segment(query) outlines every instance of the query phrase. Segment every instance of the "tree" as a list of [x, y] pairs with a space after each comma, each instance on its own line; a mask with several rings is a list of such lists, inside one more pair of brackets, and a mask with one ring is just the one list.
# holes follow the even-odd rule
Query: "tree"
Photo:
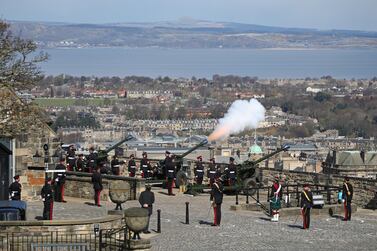
[[319, 92], [315, 94], [314, 100], [315, 100], [319, 102], [322, 102], [330, 100], [331, 96], [332, 95], [323, 92]]
[[18, 37], [13, 36], [10, 31], [7, 23], [0, 21], [0, 110], [0, 136], [13, 138], [19, 135], [41, 128], [44, 124], [39, 108], [32, 104], [28, 104], [23, 101], [17, 96], [16, 91], [30, 89], [43, 77], [37, 65], [37, 63], [47, 60], [47, 55], [42, 53], [36, 56], [32, 56], [35, 52], [37, 47], [36, 44], [29, 40], [25, 40]]
[[47, 58], [47, 54], [41, 53], [33, 57], [38, 46], [31, 40], [26, 40], [13, 36], [9, 29], [9, 25], [1, 20], [0, 22], [0, 86], [4, 86], [9, 87], [15, 90], [20, 90], [29, 89], [36, 85], [36, 83], [43, 77], [37, 63], [45, 61]]

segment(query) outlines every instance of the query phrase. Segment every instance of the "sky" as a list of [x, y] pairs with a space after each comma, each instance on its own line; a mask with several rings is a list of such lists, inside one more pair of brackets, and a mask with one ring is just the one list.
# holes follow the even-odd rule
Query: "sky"
[[76, 23], [100, 23], [133, 22], [172, 21], [185, 17], [202, 20], [215, 21], [235, 22], [273, 26], [327, 29], [345, 29], [377, 31], [377, 0], [0, 0], [0, 19], [10, 20], [63, 22]]

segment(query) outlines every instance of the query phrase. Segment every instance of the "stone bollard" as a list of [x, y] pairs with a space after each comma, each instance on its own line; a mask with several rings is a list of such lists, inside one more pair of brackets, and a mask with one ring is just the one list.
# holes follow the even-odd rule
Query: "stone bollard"
[[159, 208], [157, 211], [157, 233], [161, 233], [161, 211]]
[[186, 204], [186, 219], [185, 224], [189, 224], [189, 202], [184, 203]]

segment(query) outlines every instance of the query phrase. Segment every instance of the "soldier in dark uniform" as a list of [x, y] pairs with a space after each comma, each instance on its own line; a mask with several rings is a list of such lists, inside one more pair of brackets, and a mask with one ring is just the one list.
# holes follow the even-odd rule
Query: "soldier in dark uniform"
[[211, 203], [214, 209], [214, 224], [213, 222], [212, 226], [220, 226], [221, 220], [221, 207], [223, 199], [223, 187], [222, 182], [219, 176], [216, 176], [215, 182], [212, 187], [210, 198]]
[[76, 162], [76, 170], [74, 171], [83, 172], [85, 169], [85, 165], [84, 156], [83, 154], [79, 154], [78, 157], [79, 157]]
[[15, 181], [12, 183], [11, 184], [9, 188], [9, 193], [11, 200], [21, 200], [21, 189], [22, 187], [20, 183], [19, 184], [20, 179], [19, 175], [14, 176], [14, 178]]
[[351, 183], [349, 182], [349, 178], [347, 177], [344, 179], [342, 197], [343, 197], [344, 203], [345, 216], [343, 220], [346, 221], [350, 221], [351, 219], [351, 215], [352, 211], [351, 208], [352, 208], [351, 204], [353, 196], [353, 187]]
[[197, 159], [196, 167], [194, 169], [195, 176], [196, 180], [196, 184], [201, 185], [203, 181], [204, 173], [204, 167], [202, 161], [202, 156], [198, 156]]
[[116, 155], [114, 155], [112, 160], [111, 162], [111, 166], [112, 174], [115, 175], [120, 175], [120, 163]]
[[92, 173], [95, 169], [97, 166], [97, 157], [98, 157], [96, 153], [94, 153], [94, 149], [95, 148], [91, 147], [89, 149], [89, 155], [87, 157], [87, 172]]
[[231, 186], [235, 185], [235, 184], [237, 177], [237, 169], [235, 164], [234, 163], [234, 158], [232, 157], [230, 157], [230, 161], [229, 165], [225, 168], [225, 172], [227, 176], [228, 180], [228, 185]]
[[152, 177], [153, 173], [152, 172], [152, 168], [150, 163], [148, 159], [147, 158], [147, 153], [145, 152], [143, 152], [142, 156], [143, 156], [142, 160], [140, 162], [140, 166], [142, 178], [148, 179], [148, 178]]
[[272, 216], [271, 221], [278, 222], [279, 220], [279, 211], [281, 207], [282, 191], [282, 185], [280, 184], [280, 180], [279, 176], [275, 176], [274, 181], [271, 187], [271, 191], [269, 196], [270, 200], [270, 206], [272, 214]]
[[173, 158], [174, 158], [169, 151], [166, 151], [165, 165], [166, 173], [167, 186], [168, 190], [168, 195], [173, 196], [175, 196], [175, 194], [173, 194], [173, 189], [175, 176], [176, 174], [175, 163], [173, 162]]
[[303, 229], [308, 229], [310, 226], [310, 212], [313, 205], [313, 196], [308, 184], [305, 184], [304, 187], [303, 191], [301, 193], [301, 201], [300, 205], [303, 218]]
[[51, 184], [53, 182], [49, 176], [46, 180], [45, 184], [42, 189], [41, 191], [41, 195], [43, 203], [44, 203], [43, 216], [43, 220], [52, 220], [53, 212], [53, 192]]
[[100, 167], [96, 167], [96, 168], [92, 175], [92, 180], [94, 192], [94, 197], [95, 205], [98, 205], [96, 206], [101, 207], [100, 202], [100, 194], [103, 188], [102, 181], [102, 176], [100, 171]]
[[69, 150], [67, 152], [67, 156], [66, 160], [67, 164], [67, 170], [70, 171], [74, 171], [75, 169], [76, 160], [75, 153], [74, 145], [70, 145]]
[[54, 175], [55, 194], [55, 201], [60, 202], [66, 203], [66, 201], [64, 199], [64, 188], [66, 177], [66, 172], [65, 174], [66, 168], [65, 163], [64, 165], [65, 160], [62, 158], [61, 160], [60, 158], [60, 162], [55, 168], [55, 170], [61, 170], [65, 172], [55, 172]]
[[[217, 173], [217, 169], [216, 165], [215, 160], [214, 158], [211, 158], [210, 161], [211, 162], [208, 167], [207, 174], [208, 179], [209, 178], [210, 186], [211, 188], [214, 182], [215, 182], [215, 178]], [[221, 176], [219, 175], [218, 175], [219, 177]]]
[[135, 177], [136, 173], [136, 163], [134, 159], [134, 154], [131, 154], [130, 157], [130, 159], [128, 163], [128, 167], [129, 177]]
[[148, 223], [146, 229], [142, 232], [148, 234], [151, 232], [148, 230], [149, 226], [149, 221], [151, 214], [152, 216], [153, 208], [153, 203], [155, 202], [155, 198], [154, 194], [151, 190], [151, 186], [148, 184], [144, 187], [146, 187], [146, 190], [140, 193], [139, 202], [141, 206], [142, 207], [148, 209], [148, 216], [149, 214]]

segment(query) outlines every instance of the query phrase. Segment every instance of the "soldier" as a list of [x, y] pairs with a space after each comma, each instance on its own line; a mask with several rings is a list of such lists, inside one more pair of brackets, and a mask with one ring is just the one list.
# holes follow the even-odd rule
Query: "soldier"
[[100, 194], [103, 188], [102, 181], [102, 176], [100, 171], [100, 167], [96, 167], [96, 168], [92, 175], [92, 180], [94, 192], [94, 197], [95, 205], [98, 205], [96, 206], [101, 207], [100, 202]]
[[75, 169], [76, 159], [75, 154], [75, 150], [74, 145], [70, 145], [69, 150], [67, 152], [67, 159], [66, 157], [67, 167], [68, 171], [74, 171]]
[[308, 229], [310, 226], [310, 211], [313, 205], [313, 196], [308, 184], [305, 184], [304, 187], [303, 191], [301, 193], [301, 204], [300, 202], [301, 211], [303, 218], [303, 229]]
[[[208, 179], [209, 178], [210, 186], [211, 188], [214, 182], [215, 182], [215, 178], [217, 173], [217, 169], [216, 165], [215, 160], [214, 158], [211, 158], [210, 161], [211, 162], [208, 167], [207, 174]], [[220, 178], [220, 175], [219, 176]]]
[[230, 186], [234, 186], [237, 178], [237, 169], [235, 164], [234, 163], [234, 158], [232, 157], [230, 157], [230, 162], [228, 166], [228, 167], [225, 168], [225, 172], [227, 176], [228, 180], [228, 185]]
[[112, 160], [111, 162], [111, 166], [112, 174], [115, 175], [120, 175], [120, 164], [119, 160], [118, 160], [116, 155], [114, 155]]
[[11, 184], [9, 188], [9, 193], [11, 200], [21, 200], [21, 189], [22, 187], [20, 183], [19, 184], [20, 179], [19, 175], [17, 175], [13, 177], [15, 181], [12, 183]]
[[97, 166], [97, 157], [98, 157], [96, 153], [94, 153], [94, 147], [90, 147], [89, 150], [89, 155], [87, 157], [87, 172], [92, 173], [95, 169]]
[[198, 156], [197, 159], [196, 167], [194, 169], [195, 176], [196, 182], [196, 184], [201, 185], [203, 181], [204, 171], [204, 167], [202, 161], [202, 156]]
[[134, 159], [134, 154], [131, 154], [130, 157], [130, 159], [128, 163], [128, 167], [129, 177], [135, 177], [136, 173], [136, 163]]
[[211, 225], [214, 226], [220, 226], [221, 220], [221, 207], [223, 199], [223, 187], [221, 178], [218, 176], [216, 176], [215, 182], [212, 187], [210, 198], [211, 204], [213, 206], [214, 210], [214, 223]]
[[143, 233], [148, 234], [151, 232], [148, 230], [149, 226], [149, 221], [153, 211], [153, 203], [155, 202], [155, 198], [154, 194], [151, 190], [151, 186], [148, 184], [145, 185], [146, 190], [140, 193], [139, 202], [142, 207], [148, 209], [148, 223], [146, 228], [143, 232]]
[[55, 168], [55, 170], [60, 170], [63, 172], [55, 172], [54, 175], [55, 195], [55, 201], [57, 202], [61, 202], [66, 203], [66, 201], [64, 199], [64, 188], [66, 177], [66, 172], [65, 174], [66, 168], [66, 167], [64, 163], [65, 161], [63, 157]]
[[147, 158], [147, 153], [145, 152], [143, 152], [142, 156], [143, 156], [142, 160], [140, 162], [140, 166], [142, 178], [148, 179], [148, 178], [152, 177], [152, 168], [150, 163], [148, 159]]
[[84, 171], [86, 167], [85, 166], [84, 156], [83, 154], [79, 154], [78, 157], [79, 157], [76, 162], [76, 170], [74, 171], [82, 172]]
[[343, 190], [342, 194], [344, 202], [344, 204], [345, 216], [343, 220], [346, 221], [350, 221], [351, 219], [351, 204], [353, 196], [353, 187], [351, 183], [350, 184], [349, 179], [347, 176], [344, 180], [343, 186]]
[[44, 203], [43, 214], [43, 220], [52, 220], [53, 212], [53, 192], [52, 187], [51, 185], [52, 181], [50, 177], [48, 177], [45, 182], [45, 184], [42, 189], [41, 191], [41, 195], [43, 203]]
[[175, 163], [173, 162], [173, 158], [174, 158], [169, 151], [166, 151], [165, 155], [166, 155], [165, 161], [166, 177], [167, 182], [168, 194], [170, 196], [175, 196], [175, 194], [173, 194], [173, 188], [175, 176], [175, 171], [176, 173], [175, 167]]
[[282, 191], [282, 187], [279, 181], [279, 176], [276, 176], [274, 180], [273, 184], [271, 188], [271, 192], [269, 196], [270, 198], [270, 207], [272, 211], [272, 216], [271, 221], [276, 222], [278, 222], [279, 218], [279, 211], [281, 207]]

